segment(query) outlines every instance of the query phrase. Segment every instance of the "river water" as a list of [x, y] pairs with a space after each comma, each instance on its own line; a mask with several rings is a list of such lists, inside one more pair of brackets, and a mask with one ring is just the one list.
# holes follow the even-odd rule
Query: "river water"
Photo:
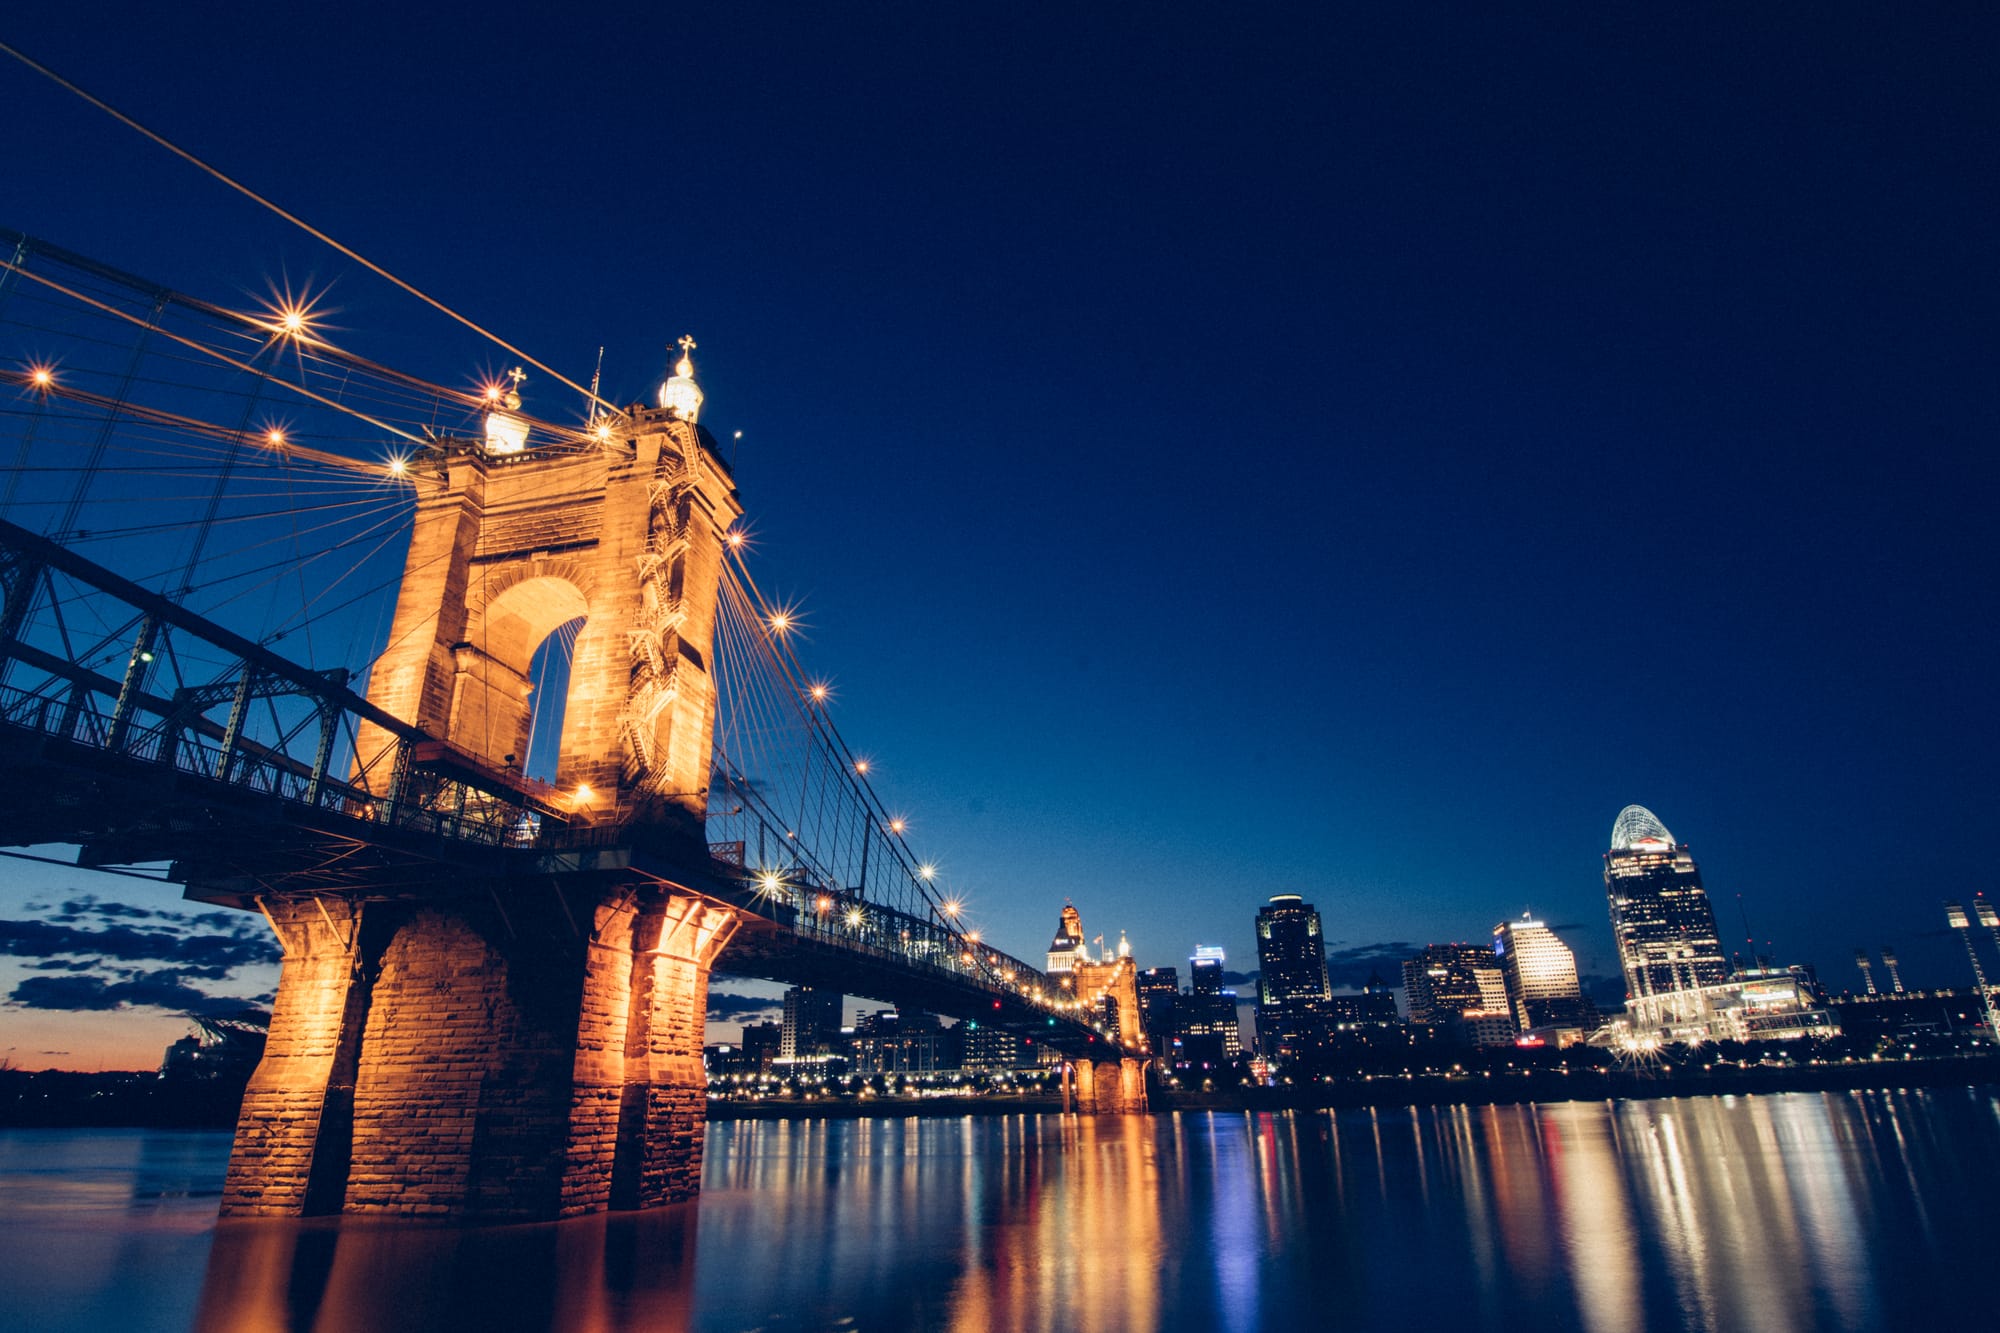
[[1756, 1330], [1970, 1328], [2000, 1325], [1992, 1260], [2000, 1234], [2000, 1088], [1316, 1113], [712, 1123], [700, 1202], [649, 1213], [477, 1231], [313, 1222], [217, 1224], [214, 1214], [228, 1146], [226, 1135], [151, 1131], [0, 1132], [0, 1327], [35, 1331], [511, 1329], [616, 1330], [1212, 1330], [1299, 1329]]

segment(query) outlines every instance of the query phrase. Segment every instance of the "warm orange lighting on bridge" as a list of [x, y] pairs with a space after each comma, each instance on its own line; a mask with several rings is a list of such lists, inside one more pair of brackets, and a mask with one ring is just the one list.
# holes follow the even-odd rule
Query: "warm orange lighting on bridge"
[[947, 916], [955, 919], [963, 910], [963, 901], [954, 898], [945, 900], [939, 907]]
[[851, 907], [844, 916], [845, 924], [851, 928], [858, 928], [864, 924], [865, 914], [857, 907]]
[[282, 430], [274, 427], [267, 431], [266, 442], [269, 447], [282, 448], [286, 442], [286, 438]]
[[575, 799], [579, 802], [589, 802], [594, 794], [592, 788], [586, 784], [579, 784], [575, 790]]
[[937, 874], [937, 867], [931, 863], [924, 863], [918, 869], [919, 876], [926, 881], [933, 880]]
[[871, 765], [871, 761], [866, 758], [860, 758], [854, 761], [854, 769], [857, 774], [865, 775], [869, 772]]
[[386, 470], [390, 476], [400, 478], [406, 475], [408, 466], [408, 460], [401, 456], [393, 456], [387, 461]]
[[811, 685], [809, 693], [815, 702], [823, 702], [829, 697], [830, 688], [826, 683], [816, 682]]
[[51, 387], [53, 383], [53, 376], [51, 370], [44, 366], [34, 366], [31, 371], [31, 380], [36, 387], [45, 389]]
[[819, 913], [823, 915], [830, 911], [832, 904], [831, 898], [825, 895], [821, 895], [816, 901], [816, 908]]
[[732, 530], [725, 535], [726, 542], [732, 549], [740, 549], [746, 541], [746, 536], [741, 530]]
[[893, 817], [889, 822], [888, 828], [890, 832], [900, 835], [906, 830], [906, 821], [900, 817]]

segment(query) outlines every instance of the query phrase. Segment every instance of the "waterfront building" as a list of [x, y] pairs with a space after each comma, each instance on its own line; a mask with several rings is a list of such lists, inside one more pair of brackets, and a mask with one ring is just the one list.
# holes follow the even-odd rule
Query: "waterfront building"
[[1294, 1060], [1317, 1047], [1323, 1039], [1330, 993], [1320, 915], [1297, 894], [1276, 895], [1257, 913], [1256, 932], [1259, 964], [1257, 1028], [1259, 1046], [1264, 1055]]
[[1687, 845], [1677, 843], [1659, 818], [1643, 806], [1629, 805], [1617, 815], [1605, 859], [1604, 876], [1612, 927], [1626, 983], [1629, 1004], [1680, 991], [1714, 987], [1729, 980], [1730, 971], [1722, 949], [1712, 907], [1698, 867]]
[[1411, 1023], [1446, 1025], [1470, 1011], [1510, 1013], [1503, 969], [1490, 948], [1471, 944], [1433, 944], [1403, 964], [1406, 997]]
[[1401, 1021], [1393, 991], [1379, 973], [1372, 973], [1363, 990], [1354, 994], [1336, 994], [1329, 997], [1325, 1006], [1329, 1024], [1336, 1029], [1396, 1024]]
[[761, 1074], [768, 1072], [772, 1061], [783, 1053], [782, 1041], [783, 1027], [780, 1023], [766, 1022], [758, 1024], [746, 1024], [742, 1026], [739, 1048], [741, 1060], [746, 1072]]
[[1524, 912], [1523, 917], [1494, 926], [1492, 951], [1501, 964], [1508, 1004], [1521, 1031], [1547, 1029], [1582, 1031], [1595, 1026], [1596, 1010], [1582, 995], [1574, 954], [1544, 923]]
[[1627, 1000], [1626, 1016], [1604, 1034], [1612, 1043], [1629, 1034], [1692, 1045], [1715, 1040], [1754, 1041], [1789, 1040], [1803, 1037], [1830, 1038], [1842, 1034], [1837, 1017], [1819, 998], [1805, 976], [1793, 968], [1757, 967], [1740, 970], [1730, 979], [1710, 986], [1686, 987]]
[[789, 1061], [826, 1052], [838, 1037], [842, 1026], [843, 996], [839, 993], [817, 988], [792, 987], [785, 992], [783, 1000], [783, 1019], [779, 1056]]
[[957, 1059], [938, 1016], [920, 1010], [907, 1013], [888, 1009], [861, 1016], [854, 1030], [854, 1067], [862, 1073], [928, 1073], [957, 1066]]
[[1447, 1030], [1462, 1044], [1476, 1046], [1509, 1046], [1516, 1042], [1518, 1031], [1513, 1015], [1504, 1009], [1474, 1009], [1465, 1011], [1454, 1018], [1447, 1026]]
[[1033, 1048], [1021, 1037], [1000, 1028], [984, 1026], [975, 1021], [962, 1024], [961, 1063], [965, 1070], [993, 1072], [1033, 1066], [1035, 1061]]

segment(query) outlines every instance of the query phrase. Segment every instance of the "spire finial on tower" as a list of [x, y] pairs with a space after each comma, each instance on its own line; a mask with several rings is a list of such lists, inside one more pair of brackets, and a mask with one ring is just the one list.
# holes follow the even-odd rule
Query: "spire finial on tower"
[[683, 334], [676, 342], [681, 354], [674, 368], [674, 375], [661, 386], [659, 397], [660, 405], [679, 419], [691, 423], [696, 421], [704, 396], [693, 379], [694, 372], [690, 353], [698, 346], [692, 335]]

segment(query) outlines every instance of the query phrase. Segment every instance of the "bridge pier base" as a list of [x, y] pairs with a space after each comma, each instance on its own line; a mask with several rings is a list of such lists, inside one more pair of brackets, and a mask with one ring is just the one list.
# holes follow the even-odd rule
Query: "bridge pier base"
[[605, 1209], [648, 1207], [692, 1196], [699, 1186], [706, 1089], [701, 1053], [709, 967], [735, 925], [734, 913], [695, 896], [648, 889], [537, 898], [512, 885], [444, 901], [349, 904], [310, 895], [266, 905], [285, 951], [267, 1051], [247, 1091], [221, 1203], [224, 1215], [367, 1214], [490, 1221], [542, 1220]]
[[1123, 1057], [1117, 1060], [1095, 1061], [1080, 1059], [1073, 1062], [1073, 1072], [1065, 1076], [1065, 1110], [1073, 1109], [1080, 1114], [1146, 1114], [1149, 1109], [1144, 1073], [1146, 1061]]

